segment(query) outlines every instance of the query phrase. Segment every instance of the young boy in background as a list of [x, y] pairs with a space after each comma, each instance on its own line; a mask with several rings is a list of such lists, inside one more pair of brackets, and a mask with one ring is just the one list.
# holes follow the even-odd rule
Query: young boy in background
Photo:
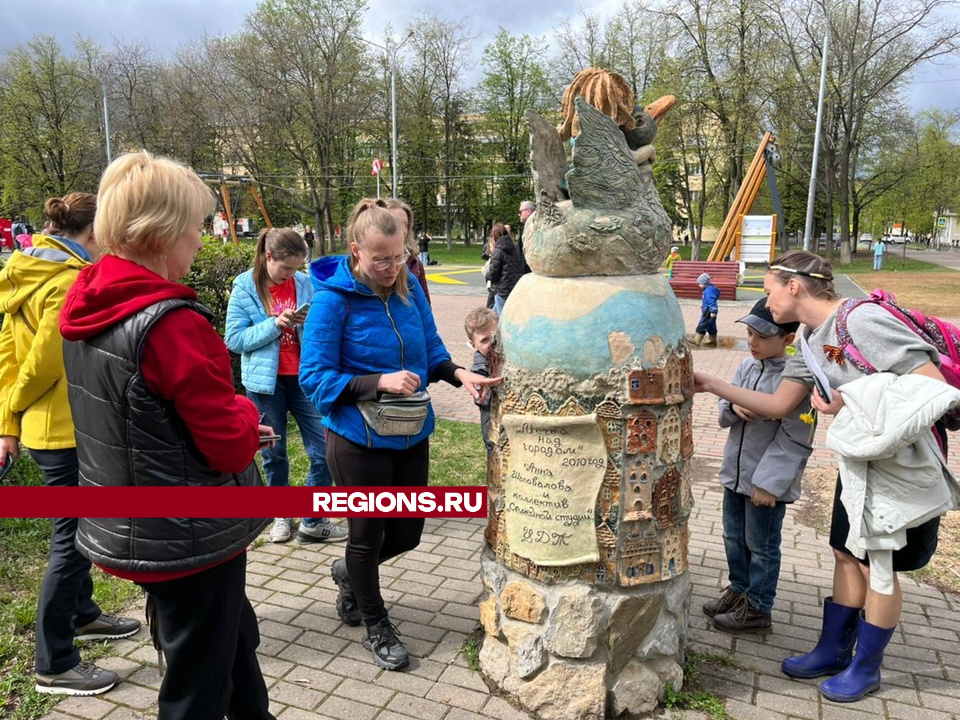
[[673, 266], [675, 262], [681, 259], [678, 246], [672, 246], [671, 251], [664, 264], [665, 268], [668, 272], [668, 278], [673, 278]]
[[720, 290], [712, 282], [711, 276], [705, 272], [698, 275], [697, 282], [702, 294], [701, 317], [691, 342], [697, 346], [712, 347], [717, 347], [717, 327], [718, 301], [720, 297]]
[[[781, 530], [787, 504], [799, 498], [801, 477], [812, 450], [811, 426], [799, 417], [809, 406], [809, 400], [803, 401], [786, 417], [776, 420], [758, 416], [725, 400], [719, 400], [719, 426], [730, 428], [719, 478], [724, 487], [723, 506], [723, 537], [728, 566], [729, 585], [719, 599], [705, 603], [702, 608], [717, 630], [730, 633], [769, 633], [772, 627], [771, 612], [775, 599], [781, 560]], [[747, 324], [748, 346], [752, 356], [742, 362], [733, 377], [731, 384], [773, 394], [779, 384], [787, 356], [786, 349], [794, 340], [799, 323], [775, 323], [763, 297], [754, 306], [749, 314], [736, 322]]]
[[[493, 341], [497, 331], [499, 318], [494, 310], [487, 308], [477, 308], [468, 313], [464, 321], [465, 331], [470, 345], [475, 351], [474, 360], [471, 371], [489, 378], [489, 359]], [[490, 437], [490, 394], [479, 404], [481, 421], [482, 436], [489, 455], [493, 448], [493, 443]]]

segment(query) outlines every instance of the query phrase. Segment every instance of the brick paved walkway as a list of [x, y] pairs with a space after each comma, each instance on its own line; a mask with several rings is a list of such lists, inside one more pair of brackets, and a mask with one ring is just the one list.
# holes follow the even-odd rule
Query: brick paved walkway
[[[414, 658], [409, 672], [389, 673], [375, 667], [360, 644], [362, 630], [340, 624], [334, 606], [336, 591], [328, 572], [331, 561], [342, 554], [343, 546], [264, 545], [250, 552], [248, 591], [260, 617], [262, 663], [277, 720], [332, 718], [347, 720], [519, 720], [528, 717], [491, 693], [457, 652], [478, 623], [477, 603], [482, 592], [478, 558], [482, 540], [483, 521], [429, 520], [421, 547], [383, 566], [384, 596]], [[818, 634], [821, 601], [830, 591], [832, 560], [825, 537], [795, 522], [795, 507], [788, 512], [784, 527], [783, 563], [772, 634], [762, 638], [734, 637], [713, 631], [698, 607], [726, 585], [720, 514], [721, 493], [714, 477], [724, 437], [716, 425], [714, 401], [699, 395], [695, 403], [697, 454], [709, 471], [695, 479], [689, 553], [693, 581], [689, 649], [731, 657], [733, 665], [703, 664], [702, 673], [709, 688], [726, 699], [728, 715], [739, 720], [823, 719], [960, 720], [960, 597], [904, 579], [904, 617], [887, 652], [881, 692], [853, 705], [837, 705], [820, 699], [815, 681], [792, 681], [780, 674], [779, 663], [784, 656], [811, 648]], [[119, 656], [100, 662], [121, 674], [124, 682], [102, 697], [65, 699], [48, 719], [132, 720], [156, 718], [157, 659], [142, 630], [138, 636], [118, 642]], [[484, 302], [480, 295], [442, 295], [439, 287], [432, 297], [439, 328], [457, 363], [468, 364], [473, 354], [465, 343], [461, 320], [468, 310]], [[442, 385], [431, 388], [439, 415], [476, 422], [476, 410], [463, 391]], [[722, 377], [729, 377], [743, 356], [742, 349], [696, 349], [695, 363]], [[735, 320], [748, 311], [751, 302], [721, 303], [719, 334], [732, 338], [744, 337]], [[696, 320], [698, 302], [680, 301], [689, 329]], [[830, 455], [821, 449], [814, 454], [813, 464], [832, 466]]]

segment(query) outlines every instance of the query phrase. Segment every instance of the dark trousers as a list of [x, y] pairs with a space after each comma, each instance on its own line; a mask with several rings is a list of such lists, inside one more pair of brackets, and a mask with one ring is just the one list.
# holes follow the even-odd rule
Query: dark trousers
[[[90, 561], [77, 550], [75, 540], [78, 523], [78, 518], [51, 518], [52, 529], [49, 560], [40, 589], [36, 620], [36, 672], [46, 675], [63, 673], [80, 663], [80, 652], [74, 645], [75, 628], [84, 626], [100, 616], [101, 610], [93, 599], [93, 586]], [[79, 486], [79, 470], [76, 448], [55, 450], [28, 450], [42, 471], [46, 487]]]
[[[424, 524], [424, 518], [367, 518], [348, 518], [348, 536], [345, 558], [348, 573], [365, 625], [375, 625], [387, 615], [380, 589], [379, 564], [419, 546]], [[381, 486], [402, 487], [424, 487], [428, 484], [429, 461], [429, 440], [425, 440], [406, 450], [371, 449], [354, 443], [330, 431], [327, 438], [327, 461], [336, 484], [345, 487]]]
[[256, 615], [245, 593], [246, 551], [230, 560], [200, 573], [176, 580], [142, 585], [156, 608], [160, 643], [168, 666], [160, 688], [158, 720], [272, 720], [266, 686], [256, 654], [260, 639]]
[[718, 332], [717, 329], [717, 321], [716, 317], [711, 315], [710, 311], [704, 311], [697, 326], [696, 331], [697, 334], [705, 335], [711, 335], [716, 336]]

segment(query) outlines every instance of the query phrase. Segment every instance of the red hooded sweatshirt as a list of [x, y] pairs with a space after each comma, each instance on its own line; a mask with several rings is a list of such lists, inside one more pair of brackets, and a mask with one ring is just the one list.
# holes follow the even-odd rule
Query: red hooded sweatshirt
[[[140, 368], [146, 386], [159, 397], [173, 402], [176, 411], [190, 431], [195, 445], [216, 472], [239, 473], [249, 465], [259, 448], [259, 414], [251, 400], [235, 392], [229, 355], [222, 339], [206, 318], [189, 308], [179, 308], [167, 313], [153, 325], [146, 338]], [[147, 268], [126, 259], [108, 255], [82, 270], [68, 295], [60, 317], [61, 334], [68, 341], [81, 341], [98, 335], [130, 316], [162, 300], [171, 299], [198, 300], [195, 291], [184, 285], [166, 280]]]

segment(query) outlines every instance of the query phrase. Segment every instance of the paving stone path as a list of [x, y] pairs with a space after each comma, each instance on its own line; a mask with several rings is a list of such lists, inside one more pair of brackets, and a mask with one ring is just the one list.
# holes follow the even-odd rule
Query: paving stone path
[[[343, 545], [302, 547], [264, 543], [249, 553], [248, 592], [260, 617], [262, 667], [268, 682], [273, 711], [279, 720], [330, 718], [345, 720], [518, 720], [529, 717], [489, 691], [459, 652], [478, 622], [477, 603], [483, 593], [478, 564], [484, 520], [428, 520], [421, 547], [383, 566], [384, 597], [413, 658], [409, 671], [392, 673], [377, 668], [361, 645], [362, 630], [340, 624], [334, 606], [336, 591], [328, 571], [332, 561], [343, 554]], [[726, 585], [720, 509], [722, 495], [715, 477], [725, 435], [716, 425], [714, 401], [698, 395], [695, 404], [696, 456], [705, 470], [695, 479], [689, 553], [693, 583], [689, 637], [691, 650], [730, 661], [701, 664], [702, 683], [726, 700], [728, 716], [737, 720], [836, 719], [960, 720], [960, 597], [904, 579], [904, 617], [887, 651], [881, 691], [853, 705], [838, 705], [820, 698], [814, 681], [793, 681], [780, 674], [779, 663], [786, 655], [810, 649], [818, 636], [822, 599], [830, 593], [832, 558], [825, 537], [797, 523], [795, 507], [788, 511], [784, 526], [783, 562], [772, 635], [735, 637], [713, 631], [698, 608]], [[116, 645], [120, 655], [100, 662], [121, 674], [123, 681], [109, 693], [95, 698], [70, 698], [59, 703], [49, 719], [127, 720], [156, 718], [157, 657], [143, 632]], [[734, 340], [745, 335], [734, 321], [747, 313], [753, 301], [721, 303], [719, 331], [734, 347], [696, 350], [695, 366], [728, 378], [745, 355]], [[472, 359], [461, 321], [469, 310], [483, 303], [481, 295], [444, 295], [439, 287], [432, 296], [439, 329], [456, 361], [468, 365]], [[441, 384], [430, 389], [439, 415], [476, 423], [477, 411], [464, 392]], [[833, 466], [831, 454], [822, 448], [822, 426], [811, 465]], [[695, 325], [699, 303], [680, 301], [689, 330]], [[679, 717], [666, 710], [661, 717]]]

